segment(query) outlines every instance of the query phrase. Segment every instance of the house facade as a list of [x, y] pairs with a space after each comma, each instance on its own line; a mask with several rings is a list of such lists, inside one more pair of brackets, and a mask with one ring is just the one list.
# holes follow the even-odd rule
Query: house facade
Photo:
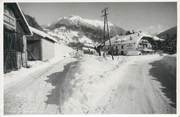
[[28, 36], [27, 43], [27, 48], [28, 56], [28, 60], [39, 60], [46, 61], [54, 57], [55, 56], [55, 52], [54, 47], [55, 49], [55, 43], [57, 42], [56, 39], [50, 36], [44, 32], [32, 27], [30, 27], [31, 31], [33, 32], [33, 36], [29, 37]]
[[[133, 34], [121, 36], [116, 36], [112, 38], [111, 38], [111, 51], [113, 55], [138, 55], [142, 54], [153, 53], [154, 51], [151, 44], [146, 38], [155, 39], [153, 36], [137, 33], [135, 33]], [[105, 47], [104, 45], [103, 50], [108, 51], [106, 50], [110, 50], [109, 48], [110, 48], [109, 40], [105, 42]]]
[[26, 36], [28, 36], [32, 34], [29, 28], [29, 26], [18, 4], [16, 3], [4, 3], [4, 9], [3, 20], [4, 40], [3, 38], [4, 46], [4, 71], [5, 73], [14, 70], [19, 69], [22, 67], [27, 67], [27, 50], [26, 52], [27, 45], [26, 40], [27, 42]]

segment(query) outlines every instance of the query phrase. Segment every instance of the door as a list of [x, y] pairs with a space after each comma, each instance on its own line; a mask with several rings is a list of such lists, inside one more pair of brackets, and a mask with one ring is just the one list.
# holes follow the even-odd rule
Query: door
[[124, 51], [121, 51], [121, 55], [124, 55]]
[[16, 48], [15, 50], [16, 46], [16, 38], [15, 40], [16, 36], [15, 33], [13, 31], [6, 29], [4, 29], [4, 71], [5, 73], [10, 71], [14, 69], [17, 69], [17, 63], [16, 52]]

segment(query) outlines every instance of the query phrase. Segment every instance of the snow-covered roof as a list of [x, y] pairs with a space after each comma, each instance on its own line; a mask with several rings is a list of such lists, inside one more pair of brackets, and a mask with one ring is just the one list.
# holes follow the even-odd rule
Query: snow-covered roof
[[[114, 44], [123, 44], [136, 43], [136, 46], [138, 44], [143, 37], [147, 37], [151, 38], [156, 41], [158, 40], [159, 41], [163, 41], [165, 40], [157, 37], [158, 36], [153, 36], [143, 33], [133, 33], [135, 34], [125, 35], [121, 36], [117, 35], [111, 38], [111, 42], [112, 46]], [[105, 43], [105, 45], [109, 45], [109, 41], [108, 39]]]
[[[123, 44], [132, 43], [136, 43], [140, 37], [136, 34], [133, 34], [129, 35], [125, 35], [121, 36], [117, 35], [110, 39], [111, 41], [112, 46], [114, 44]], [[109, 45], [109, 41], [108, 39], [105, 43], [105, 45]]]
[[160, 38], [159, 37], [150, 35], [143, 33], [143, 37], [149, 37], [154, 39], [152, 40], [159, 41], [164, 41], [164, 39]]
[[22, 15], [23, 19], [24, 20], [26, 25], [27, 25], [28, 31], [29, 29], [31, 36], [32, 34], [32, 30], [31, 32], [30, 27], [22, 11], [18, 3], [16, 3], [19, 10]]
[[51, 36], [44, 32], [30, 26], [30, 30], [34, 33], [43, 37], [43, 38], [47, 38], [52, 41], [55, 42], [57, 42], [57, 40]]

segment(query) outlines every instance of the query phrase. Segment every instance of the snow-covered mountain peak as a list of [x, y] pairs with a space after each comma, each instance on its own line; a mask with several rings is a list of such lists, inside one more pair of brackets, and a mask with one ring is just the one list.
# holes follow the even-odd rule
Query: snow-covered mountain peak
[[[89, 25], [95, 27], [101, 28], [102, 29], [104, 25], [104, 22], [100, 20], [89, 19], [83, 18], [79, 16], [75, 15], [69, 15], [71, 16], [63, 17], [58, 18], [57, 22], [52, 24], [55, 24], [60, 23], [65, 22], [63, 21], [70, 22], [72, 24], [77, 25], [81, 25], [81, 24], [85, 25]], [[115, 26], [110, 22], [108, 22], [110, 27], [113, 26]]]
[[74, 15], [72, 15], [67, 18], [70, 18], [72, 20], [82, 20], [82, 17]]
[[[71, 15], [71, 16], [62, 17], [58, 19], [58, 20], [48, 27], [46, 28], [50, 31], [47, 32], [57, 33], [56, 34], [61, 35], [61, 33], [65, 32], [74, 31], [79, 32], [79, 34], [81, 34], [87, 37], [95, 42], [99, 42], [101, 40], [102, 36], [103, 29], [104, 25], [103, 18], [102, 20], [98, 20], [83, 18], [79, 16], [75, 15]], [[113, 37], [113, 36], [118, 34], [121, 35], [125, 34], [126, 32], [125, 30], [109, 22], [109, 26], [110, 36]], [[57, 32], [60, 32], [60, 34], [59, 33]]]

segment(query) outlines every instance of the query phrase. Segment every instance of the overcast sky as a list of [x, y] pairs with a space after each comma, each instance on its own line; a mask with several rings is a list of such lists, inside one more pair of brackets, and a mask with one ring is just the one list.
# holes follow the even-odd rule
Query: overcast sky
[[110, 8], [109, 9], [109, 15], [108, 17], [109, 21], [127, 30], [133, 30], [131, 29], [140, 30], [144, 30], [142, 31], [153, 33], [160, 32], [167, 29], [177, 25], [177, 12], [176, 3], [170, 2], [163, 2], [159, 3], [155, 2], [146, 2], [139, 3], [141, 2], [133, 3], [132, 2], [126, 3], [127, 2], [122, 3], [118, 2], [120, 3], [19, 3], [23, 11], [23, 12], [36, 18], [37, 22], [41, 25], [45, 25], [50, 24], [55, 21], [59, 18], [64, 16], [77, 15], [86, 18], [92, 19], [103, 20], [101, 16], [101, 10], [106, 7]]

